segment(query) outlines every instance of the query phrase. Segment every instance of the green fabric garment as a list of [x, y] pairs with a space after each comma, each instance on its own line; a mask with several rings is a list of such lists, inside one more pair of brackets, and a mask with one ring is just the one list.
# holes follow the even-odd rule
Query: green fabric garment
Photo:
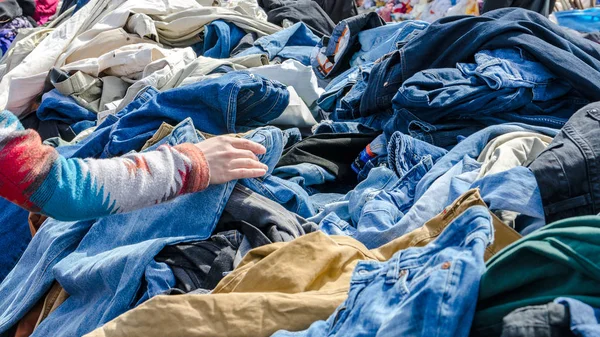
[[586, 216], [567, 219], [548, 225], [505, 248], [488, 261], [487, 270], [482, 277], [476, 315], [474, 323], [474, 329], [485, 327], [502, 322], [502, 318], [514, 310], [522, 307], [548, 303], [561, 296], [575, 298], [594, 307], [600, 307], [600, 216]]

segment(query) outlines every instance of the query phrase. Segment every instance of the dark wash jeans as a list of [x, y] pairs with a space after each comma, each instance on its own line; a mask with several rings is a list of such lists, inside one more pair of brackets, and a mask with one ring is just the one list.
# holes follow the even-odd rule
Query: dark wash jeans
[[482, 50], [517, 47], [528, 53], [562, 79], [566, 81], [587, 98], [594, 101], [600, 100], [600, 45], [571, 34], [538, 13], [517, 8], [505, 8], [486, 13], [479, 17], [469, 16], [453, 16], [440, 19], [424, 30], [422, 34], [411, 40], [398, 50], [389, 54], [371, 70], [368, 83], [360, 104], [360, 115], [365, 116], [392, 109], [391, 101], [403, 82], [421, 70], [436, 68], [454, 68], [457, 63], [470, 62], [475, 54]]
[[31, 239], [31, 235], [28, 224], [28, 216], [29, 212], [5, 199], [0, 198], [0, 210], [2, 210], [0, 214], [0, 252], [0, 283], [4, 279], [17, 263], [23, 253], [27, 247]]
[[531, 164], [530, 168], [536, 176], [542, 197], [547, 223], [571, 217], [586, 215], [594, 215], [600, 213], [600, 103], [597, 102], [589, 105], [576, 112], [563, 127], [546, 150], [539, 155]]

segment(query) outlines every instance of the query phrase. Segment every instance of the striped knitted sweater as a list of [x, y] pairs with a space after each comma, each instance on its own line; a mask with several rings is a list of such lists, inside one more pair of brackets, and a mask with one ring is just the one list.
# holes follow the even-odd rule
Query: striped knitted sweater
[[68, 159], [60, 156], [54, 148], [42, 144], [40, 136], [34, 130], [25, 130], [17, 118], [9, 111], [1, 111], [0, 116], [0, 196], [32, 212], [41, 213], [56, 219], [65, 221], [93, 219], [107, 215], [129, 211], [169, 200], [181, 194], [199, 191], [207, 187], [209, 182], [209, 172], [208, 165], [201, 150], [191, 144], [184, 144], [173, 147], [161, 146], [155, 151], [109, 159]]

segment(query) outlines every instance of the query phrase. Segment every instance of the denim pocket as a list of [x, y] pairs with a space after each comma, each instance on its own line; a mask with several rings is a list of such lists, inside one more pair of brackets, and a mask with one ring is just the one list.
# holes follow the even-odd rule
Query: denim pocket
[[358, 264], [353, 273], [348, 294], [348, 297], [345, 302], [340, 305], [330, 320], [328, 335], [337, 333], [349, 317], [360, 295], [375, 279], [379, 274], [379, 272], [384, 264], [377, 261], [361, 261]]
[[393, 53], [386, 62], [385, 67], [385, 76], [382, 90], [387, 93], [387, 91], [393, 90], [395, 92], [402, 83], [402, 58], [403, 52], [400, 50]]
[[432, 265], [411, 266], [411, 267], [402, 270], [406, 271], [406, 281], [409, 291], [413, 290], [418, 291], [421, 289], [421, 283], [425, 282], [426, 283], [432, 274], [446, 272], [451, 271], [452, 265], [453, 267], [453, 262], [449, 260], [444, 260]]
[[254, 92], [252, 90], [248, 89], [242, 89], [239, 94], [237, 102], [239, 106], [240, 105], [245, 104], [250, 98], [254, 96]]
[[384, 263], [377, 261], [360, 261], [355, 268], [353, 272], [351, 282], [350, 281], [351, 286], [355, 284], [366, 283], [372, 282], [375, 279], [382, 269], [384, 265]]

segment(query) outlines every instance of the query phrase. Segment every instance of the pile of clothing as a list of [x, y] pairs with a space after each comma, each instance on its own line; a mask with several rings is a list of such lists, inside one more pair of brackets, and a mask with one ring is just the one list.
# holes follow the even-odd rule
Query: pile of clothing
[[[198, 143], [217, 135], [250, 139], [268, 150], [257, 158], [270, 168], [264, 177], [232, 181], [136, 211], [83, 221], [61, 221], [27, 212], [5, 200], [0, 200], [0, 336], [116, 337], [125, 336], [600, 336], [600, 147], [600, 46], [551, 22], [544, 15], [518, 8], [497, 9], [479, 16], [450, 16], [431, 23], [419, 19], [387, 24], [377, 13], [357, 14], [355, 2], [308, 0], [240, 0], [228, 2], [201, 0], [83, 0], [64, 4], [52, 27], [20, 31], [0, 62], [0, 106], [18, 116], [25, 127], [37, 130], [45, 143], [67, 158], [109, 158], [187, 143]], [[113, 204], [102, 189], [94, 197]]]
[[[359, 13], [374, 12], [387, 22], [400, 22], [406, 20], [422, 20], [432, 22], [443, 17], [457, 15], [479, 15], [482, 11], [484, 2], [481, 0], [362, 0], [359, 9]], [[510, 7], [508, 5], [502, 7]]]

